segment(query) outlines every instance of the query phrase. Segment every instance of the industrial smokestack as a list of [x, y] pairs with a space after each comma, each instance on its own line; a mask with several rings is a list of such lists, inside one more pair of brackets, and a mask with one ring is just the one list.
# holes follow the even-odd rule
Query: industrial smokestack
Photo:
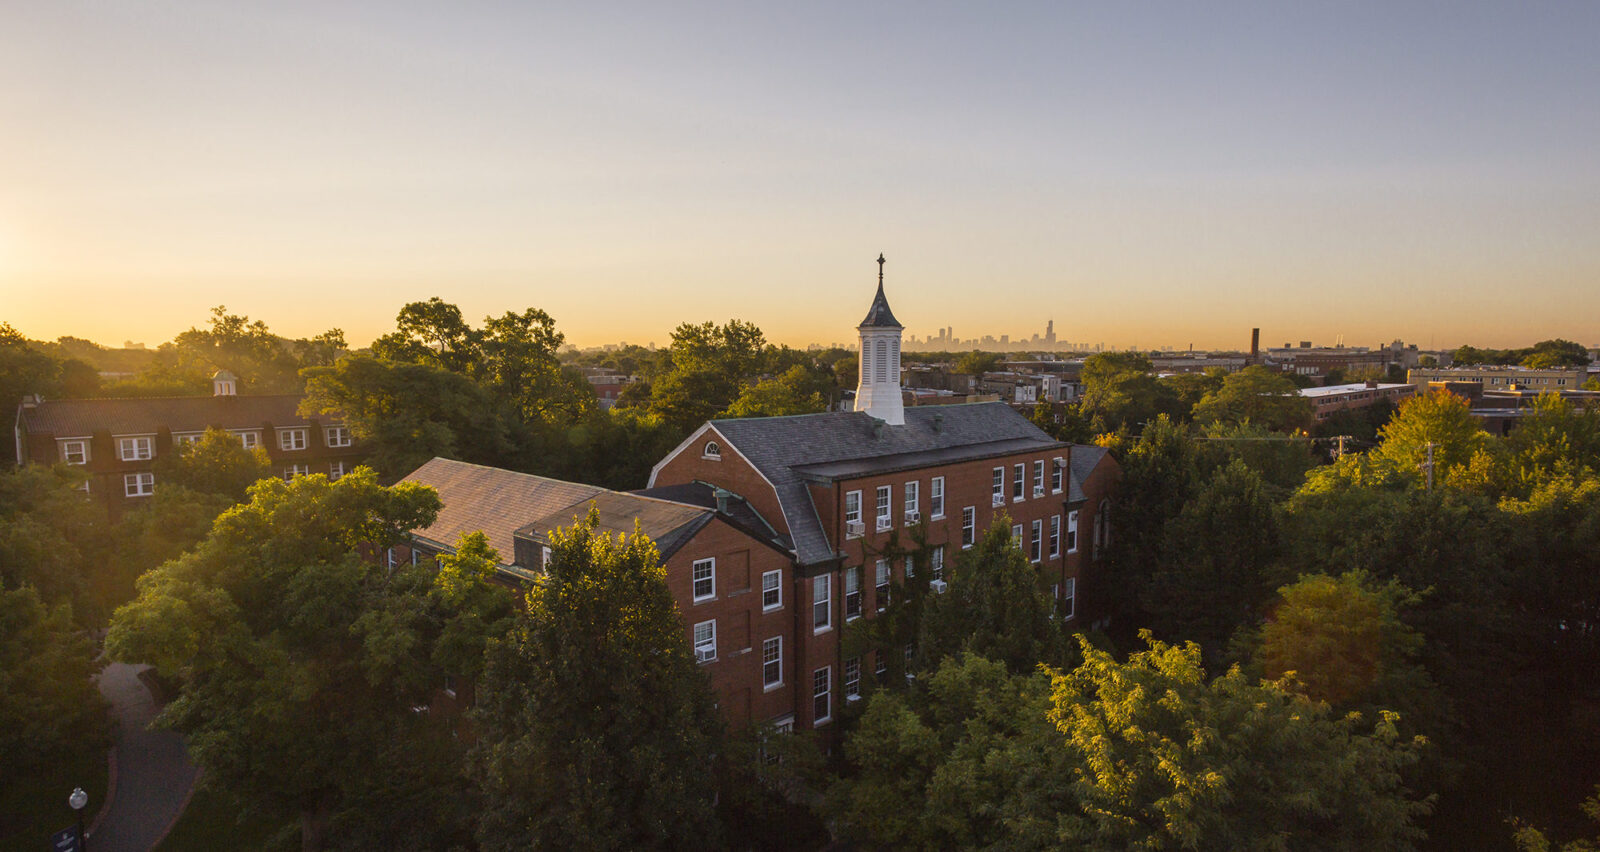
[[1252, 331], [1252, 339], [1250, 353], [1252, 359], [1259, 357], [1259, 343], [1260, 329], [1255, 327]]

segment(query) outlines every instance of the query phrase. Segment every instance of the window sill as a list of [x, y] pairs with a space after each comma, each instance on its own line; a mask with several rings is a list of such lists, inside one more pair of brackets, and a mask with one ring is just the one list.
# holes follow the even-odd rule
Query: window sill
[[764, 686], [763, 691], [765, 693], [769, 693], [782, 688], [784, 685], [782, 681]]
[[779, 605], [767, 606], [763, 606], [761, 611], [763, 614], [781, 611], [783, 607], [780, 603]]
[[818, 728], [831, 723], [832, 719], [831, 715], [814, 721], [813, 724], [813, 728]]
[[813, 628], [813, 635], [820, 635], [832, 631], [833, 627], [830, 625], [819, 628]]
[[692, 599], [692, 605], [698, 605], [704, 603], [715, 601], [717, 599], [715, 595], [698, 597]]

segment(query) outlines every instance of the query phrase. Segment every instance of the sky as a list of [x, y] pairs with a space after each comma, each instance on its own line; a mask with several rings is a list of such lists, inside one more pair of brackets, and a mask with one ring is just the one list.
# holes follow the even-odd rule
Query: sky
[[338, 327], [358, 346], [391, 329], [401, 305], [439, 295], [472, 318], [542, 307], [574, 345], [666, 342], [679, 322], [750, 320], [778, 343], [850, 342], [872, 298], [881, 251], [892, 309], [911, 335], [1033, 335], [1053, 318], [1058, 339], [1128, 347], [1244, 348], [1256, 326], [1264, 342], [1512, 346], [1552, 337], [1600, 342], [1600, 2], [878, 3], [95, 2], [0, 3], [0, 318], [30, 337], [158, 343], [205, 321], [216, 304], [296, 338]]

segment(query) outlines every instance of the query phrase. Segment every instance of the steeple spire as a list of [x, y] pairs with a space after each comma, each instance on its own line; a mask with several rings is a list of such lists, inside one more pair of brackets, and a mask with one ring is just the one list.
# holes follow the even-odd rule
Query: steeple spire
[[886, 261], [881, 252], [877, 262], [879, 266], [879, 277], [877, 293], [866, 317], [858, 327], [903, 328], [894, 317], [887, 302], [884, 290], [884, 277], [883, 267]]
[[903, 404], [900, 383], [900, 356], [903, 328], [894, 317], [888, 305], [884, 290], [883, 266], [886, 260], [880, 252], [878, 286], [875, 298], [866, 317], [858, 328], [860, 335], [860, 376], [854, 410], [865, 412], [891, 426], [904, 425]]

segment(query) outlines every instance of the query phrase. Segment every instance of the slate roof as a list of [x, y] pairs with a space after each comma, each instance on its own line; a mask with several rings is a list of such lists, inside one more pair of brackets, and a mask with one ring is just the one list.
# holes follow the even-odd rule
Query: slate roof
[[[741, 496], [730, 492], [725, 520], [754, 538], [768, 543], [786, 554], [793, 551], [792, 541], [786, 536], [776, 531]], [[647, 497], [687, 504], [713, 510], [717, 509], [716, 486], [697, 481], [638, 490], [631, 493]]]
[[888, 305], [881, 280], [880, 280], [875, 298], [865, 318], [859, 327], [876, 327], [903, 328], [893, 315]]
[[557, 527], [568, 527], [586, 515], [592, 503], [600, 516], [599, 529], [610, 532], [633, 534], [637, 519], [640, 529], [655, 542], [664, 560], [710, 520], [715, 513], [704, 508], [464, 462], [434, 458], [401, 480], [435, 487], [443, 505], [433, 524], [413, 532], [430, 541], [452, 549], [463, 534], [481, 530], [500, 554], [503, 566], [513, 564], [516, 537], [545, 542], [548, 532]]
[[296, 413], [302, 395], [282, 395], [48, 400], [19, 409], [19, 420], [29, 434], [49, 434], [59, 437], [87, 436], [102, 430], [118, 435], [154, 433], [163, 428], [176, 432], [199, 432], [211, 427], [226, 429], [260, 429], [265, 423], [277, 427], [308, 426], [310, 421]]
[[1107, 448], [1090, 445], [1073, 444], [1070, 458], [1070, 475], [1068, 501], [1075, 504], [1086, 500], [1082, 485], [1107, 456], [1109, 452]]
[[792, 537], [797, 560], [803, 565], [826, 561], [834, 556], [803, 480], [803, 469], [844, 462], [856, 463], [852, 469], [874, 472], [883, 464], [893, 465], [914, 454], [938, 453], [942, 463], [987, 457], [1003, 445], [1008, 453], [1070, 446], [1053, 439], [1003, 402], [965, 405], [912, 407], [905, 410], [905, 425], [876, 428], [881, 422], [864, 412], [835, 412], [784, 417], [714, 420], [710, 424], [774, 486]]

